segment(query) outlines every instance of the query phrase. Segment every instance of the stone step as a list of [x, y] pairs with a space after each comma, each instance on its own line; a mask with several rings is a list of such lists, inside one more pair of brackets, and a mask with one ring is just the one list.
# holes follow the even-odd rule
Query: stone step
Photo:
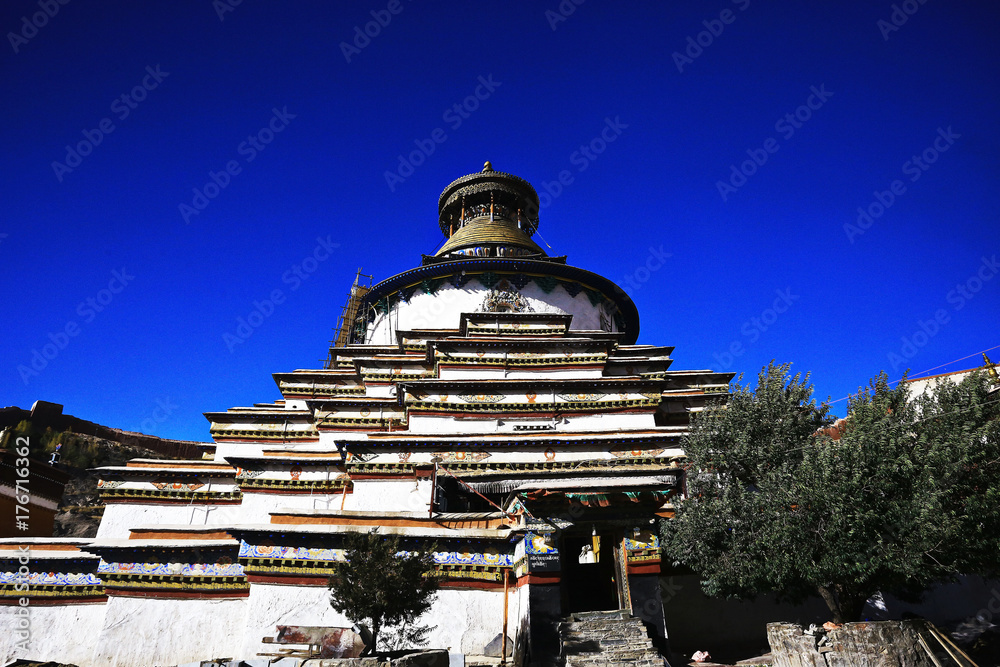
[[572, 614], [558, 625], [561, 642], [561, 654], [565, 667], [615, 667], [619, 666], [664, 667], [664, 660], [655, 649], [641, 620], [632, 616], [625, 610], [582, 612]]
[[600, 619], [605, 619], [612, 620], [616, 619], [621, 620], [626, 620], [632, 617], [627, 610], [610, 610], [606, 611], [576, 612], [569, 615], [570, 621], [576, 621]]
[[564, 663], [566, 667], [594, 667], [598, 665], [654, 665], [657, 667], [664, 667], [664, 661], [662, 657], [657, 654], [646, 654], [638, 657], [616, 656], [609, 656], [605, 655], [593, 657], [567, 656]]
[[602, 667], [664, 667], [664, 659], [656, 655], [656, 659], [640, 660], [601, 660], [597, 662], [580, 662], [575, 659], [567, 659], [565, 663], [565, 667], [594, 667], [599, 664]]
[[570, 622], [564, 622], [560, 623], [560, 630], [583, 632], [625, 631], [638, 631], [645, 632], [645, 627], [637, 618], [630, 621], [619, 621], [614, 623], [606, 622], [592, 623]]
[[644, 629], [618, 629], [594, 632], [574, 629], [560, 632], [561, 636], [572, 639], [608, 638], [625, 639], [647, 638], [647, 634]]

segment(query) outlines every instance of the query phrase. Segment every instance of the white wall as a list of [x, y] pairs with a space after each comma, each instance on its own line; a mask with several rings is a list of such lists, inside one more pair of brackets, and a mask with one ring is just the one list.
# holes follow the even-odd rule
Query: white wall
[[[216, 444], [214, 460], [222, 463], [226, 463], [225, 456], [262, 456], [265, 443], [225, 442], [220, 442]], [[279, 446], [285, 443], [274, 443]]]
[[218, 657], [234, 657], [239, 649], [246, 618], [247, 598], [201, 599], [163, 599], [116, 597], [112, 596], [109, 600], [103, 628], [100, 633], [93, 664], [103, 667], [149, 667], [153, 665], [173, 665]]
[[[431, 296], [419, 290], [412, 295], [409, 302], [401, 302], [387, 314], [379, 316], [369, 330], [367, 344], [396, 344], [395, 331], [436, 328], [458, 328], [460, 315], [464, 312], [480, 312], [485, 298], [490, 290], [482, 286], [476, 279], [472, 279], [460, 289], [446, 283]], [[573, 314], [571, 328], [575, 330], [601, 330], [600, 307], [592, 305], [588, 296], [583, 291], [572, 298], [560, 285], [547, 294], [532, 282], [519, 291], [526, 299], [535, 313]]]
[[252, 584], [250, 595], [247, 601], [247, 622], [240, 636], [240, 646], [236, 657], [243, 659], [255, 657], [258, 652], [273, 651], [274, 646], [261, 644], [262, 637], [275, 635], [277, 625], [298, 625], [324, 627], [352, 627], [352, 623], [330, 607], [328, 588], [324, 587], [290, 586], [267, 584]]
[[[275, 635], [275, 625], [301, 625], [327, 627], [352, 627], [353, 623], [330, 606], [328, 589], [324, 587], [306, 587], [263, 584], [253, 584], [247, 606], [248, 622], [238, 657], [246, 659], [263, 650], [262, 637]], [[468, 589], [443, 589], [438, 592], [432, 607], [420, 620], [421, 624], [437, 626], [429, 635], [428, 648], [445, 648], [453, 652], [481, 654], [487, 644], [501, 633], [503, 618], [503, 592]], [[508, 635], [513, 639], [523, 610], [522, 596], [512, 588], [508, 595], [509, 604]]]
[[175, 504], [149, 505], [126, 503], [113, 503], [106, 505], [96, 538], [116, 539], [129, 537], [131, 528], [159, 524], [208, 525], [230, 524], [238, 521], [241, 513], [239, 504], [206, 505], [202, 504], [186, 505]]
[[43, 606], [28, 606], [31, 636], [27, 651], [14, 650], [18, 640], [13, 631], [17, 625], [16, 606], [0, 606], [0, 652], [0, 664], [5, 664], [9, 660], [15, 658], [72, 663], [84, 667], [93, 667], [104, 664], [93, 660], [93, 655], [105, 616], [106, 605], [102, 603]]
[[[482, 654], [487, 644], [501, 633], [503, 618], [503, 591], [488, 591], [469, 589], [441, 589], [433, 606], [421, 620], [425, 624], [437, 626], [429, 635], [429, 647], [446, 648], [452, 652], [470, 654]], [[508, 627], [508, 636], [513, 637], [518, 611], [518, 598], [512, 590], [508, 595], [509, 612]]]
[[[328, 509], [339, 510], [342, 498], [341, 493], [329, 494], [276, 494], [251, 492], [243, 494], [239, 523], [271, 523], [270, 512], [284, 508], [307, 509]], [[350, 492], [347, 496], [348, 502], [351, 496]]]
[[[498, 419], [509, 425], [517, 423], [537, 424], [551, 419], [507, 417], [501, 414], [494, 416], [476, 415], [475, 417], [426, 415], [419, 413], [412, 413], [409, 418], [409, 431], [414, 434], [436, 434], [459, 435], [466, 434], [508, 432], [512, 428], [502, 428], [497, 424]], [[655, 427], [655, 415], [652, 411], [646, 414], [634, 413], [600, 414], [563, 414], [557, 423], [557, 431], [585, 431], [608, 432], [637, 429], [650, 429]], [[555, 403], [556, 408], [567, 404]]]
[[399, 481], [384, 480], [360, 480], [354, 482], [353, 492], [347, 495], [344, 509], [357, 511], [362, 510], [384, 512], [410, 511], [415, 512], [428, 512], [431, 494], [431, 483], [428, 479]]

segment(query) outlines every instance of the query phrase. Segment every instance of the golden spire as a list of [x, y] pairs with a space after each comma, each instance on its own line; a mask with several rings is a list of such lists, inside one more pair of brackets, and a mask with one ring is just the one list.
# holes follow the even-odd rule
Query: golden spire
[[490, 172], [494, 171], [494, 170], [490, 161], [486, 161], [483, 168], [482, 172]]
[[986, 363], [986, 368], [989, 375], [991, 379], [995, 382], [1000, 381], [1000, 377], [997, 372], [995, 365], [988, 357], [984, 351], [983, 353], [983, 357]]

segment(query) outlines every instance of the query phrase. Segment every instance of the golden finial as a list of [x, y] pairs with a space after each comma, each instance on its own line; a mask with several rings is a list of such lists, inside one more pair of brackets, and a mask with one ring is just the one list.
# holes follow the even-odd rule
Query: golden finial
[[483, 172], [490, 172], [494, 171], [494, 170], [490, 161], [486, 161], [484, 165]]
[[986, 363], [986, 368], [989, 375], [991, 379], [995, 382], [1000, 381], [1000, 377], [993, 363], [984, 351], [983, 353], [983, 357]]

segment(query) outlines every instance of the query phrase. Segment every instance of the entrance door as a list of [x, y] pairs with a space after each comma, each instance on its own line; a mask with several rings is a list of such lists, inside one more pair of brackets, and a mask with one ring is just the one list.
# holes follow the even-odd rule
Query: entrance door
[[564, 613], [588, 611], [615, 610], [619, 608], [619, 599], [616, 581], [616, 547], [619, 538], [613, 532], [603, 532], [596, 535], [599, 539], [599, 549], [596, 559], [593, 553], [593, 538], [592, 534], [564, 535], [560, 545], [562, 576], [562, 600]]

